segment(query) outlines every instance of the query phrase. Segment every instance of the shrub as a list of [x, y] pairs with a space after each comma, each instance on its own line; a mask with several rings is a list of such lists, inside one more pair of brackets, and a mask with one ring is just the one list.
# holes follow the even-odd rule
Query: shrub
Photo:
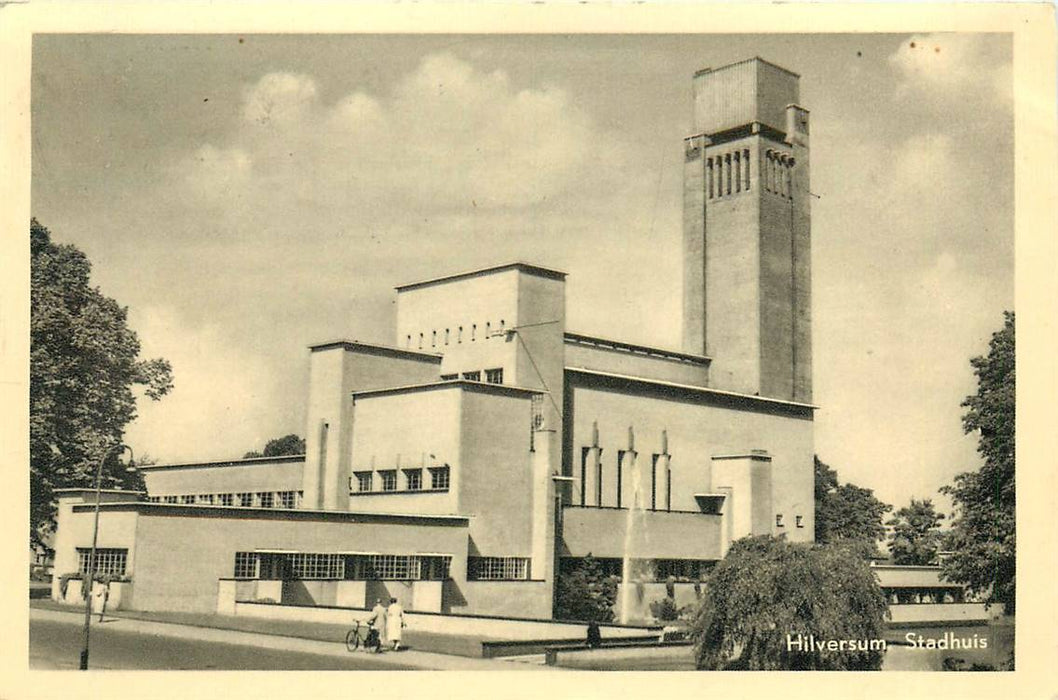
[[558, 619], [604, 622], [611, 622], [614, 616], [613, 609], [617, 593], [617, 583], [612, 576], [608, 576], [590, 554], [570, 569], [560, 574], [556, 585], [554, 615]]

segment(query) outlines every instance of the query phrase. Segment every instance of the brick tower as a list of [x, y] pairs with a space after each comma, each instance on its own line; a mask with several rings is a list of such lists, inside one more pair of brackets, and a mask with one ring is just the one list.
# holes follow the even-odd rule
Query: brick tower
[[684, 246], [683, 345], [687, 352], [711, 356], [710, 385], [716, 388], [788, 400], [811, 402], [811, 295], [808, 111], [799, 106], [798, 75], [756, 57], [723, 67], [698, 71], [694, 77], [694, 134], [685, 139], [683, 242]]

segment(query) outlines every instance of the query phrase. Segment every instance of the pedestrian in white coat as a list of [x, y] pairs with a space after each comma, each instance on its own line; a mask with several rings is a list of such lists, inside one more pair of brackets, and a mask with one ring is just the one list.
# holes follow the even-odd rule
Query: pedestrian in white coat
[[392, 642], [392, 646], [393, 650], [399, 650], [402, 639], [402, 630], [405, 626], [404, 611], [399, 601], [395, 598], [391, 598], [390, 604], [387, 610], [387, 616], [386, 627], [388, 640]]

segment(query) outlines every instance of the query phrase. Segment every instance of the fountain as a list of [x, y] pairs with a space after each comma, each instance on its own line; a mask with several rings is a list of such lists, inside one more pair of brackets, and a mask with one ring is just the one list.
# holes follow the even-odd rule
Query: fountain
[[642, 526], [645, 513], [642, 480], [634, 444], [634, 432], [631, 425], [628, 430], [628, 448], [622, 455], [622, 474], [628, 474], [632, 485], [632, 498], [627, 510], [624, 541], [619, 616], [619, 620], [623, 625], [629, 622], [632, 606], [633, 577], [635, 576], [632, 554], [634, 550], [646, 551], [645, 542], [636, 547], [635, 536], [645, 536]]

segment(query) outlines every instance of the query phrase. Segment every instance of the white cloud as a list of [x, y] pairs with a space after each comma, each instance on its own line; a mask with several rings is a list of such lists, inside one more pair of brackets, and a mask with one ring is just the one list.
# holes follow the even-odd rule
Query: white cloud
[[142, 342], [141, 357], [163, 356], [171, 362], [174, 378], [174, 389], [157, 403], [145, 397], [137, 399], [138, 418], [127, 428], [127, 440], [138, 455], [147, 454], [161, 462], [240, 457], [244, 451], [257, 448], [284, 428], [277, 416], [282, 411], [283, 399], [274, 390], [270, 368], [257, 354], [241, 352], [215, 324], [196, 327], [185, 322], [169, 307], [140, 307], [131, 311], [130, 326], [135, 329]]
[[318, 91], [315, 81], [309, 76], [283, 72], [268, 73], [244, 93], [243, 119], [253, 124], [281, 126], [295, 123], [314, 107]]
[[185, 160], [181, 167], [184, 173], [185, 182], [196, 195], [206, 199], [221, 199], [230, 194], [232, 190], [246, 183], [251, 174], [252, 164], [249, 154], [241, 148], [233, 148], [219, 149], [210, 144], [206, 144]]
[[942, 92], [947, 96], [954, 96], [983, 86], [995, 96], [1009, 98], [1011, 93], [1011, 67], [1009, 54], [998, 54], [994, 41], [988, 41], [985, 35], [961, 33], [916, 34], [900, 45], [889, 57], [889, 62], [897, 71], [903, 80], [901, 87], [905, 90]]

